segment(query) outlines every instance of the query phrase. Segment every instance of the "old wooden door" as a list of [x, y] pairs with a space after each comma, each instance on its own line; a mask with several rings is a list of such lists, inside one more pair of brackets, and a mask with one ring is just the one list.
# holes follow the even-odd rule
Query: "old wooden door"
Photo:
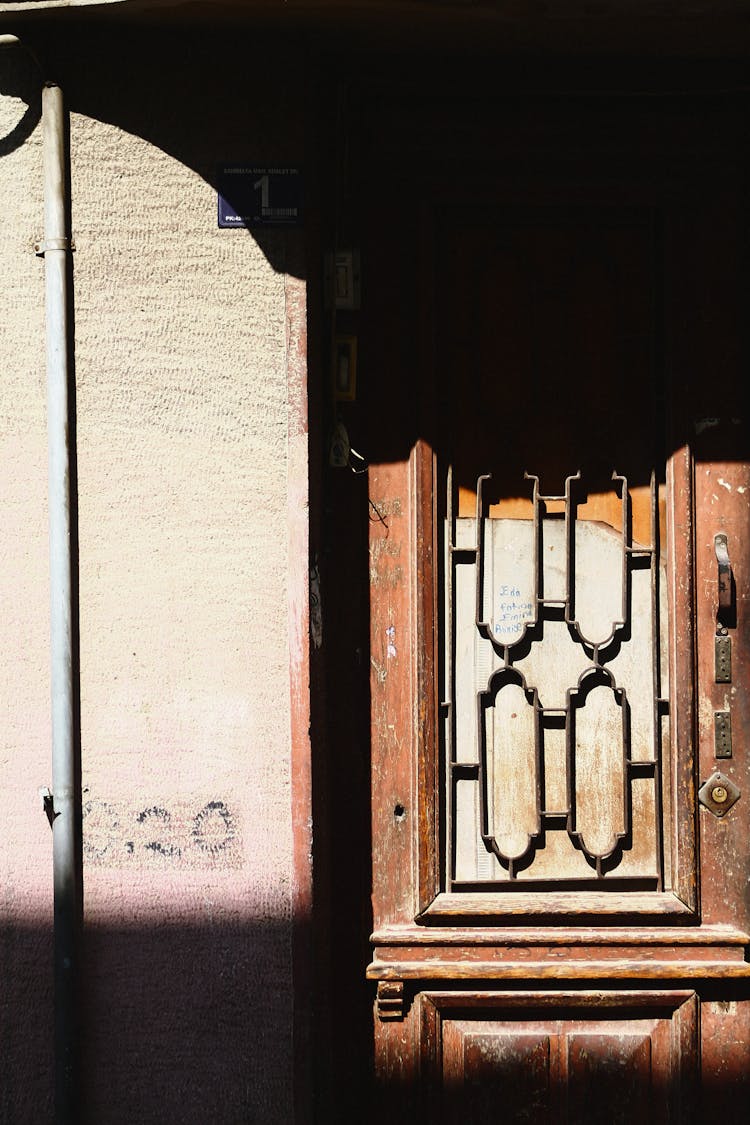
[[358, 422], [369, 470], [373, 912], [372, 963], [376, 1079], [390, 1120], [576, 1123], [747, 1119], [750, 1006], [748, 999], [750, 780], [748, 773], [748, 629], [750, 480], [741, 388], [747, 359], [740, 327], [747, 295], [741, 107], [722, 97], [435, 97], [413, 88], [410, 95], [381, 89], [358, 108], [354, 189], [359, 192], [363, 273]]

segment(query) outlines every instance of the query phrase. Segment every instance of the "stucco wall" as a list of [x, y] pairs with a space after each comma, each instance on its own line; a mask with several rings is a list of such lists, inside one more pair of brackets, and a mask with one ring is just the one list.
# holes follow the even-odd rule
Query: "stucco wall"
[[[287, 376], [285, 261], [298, 251], [299, 232], [217, 230], [214, 167], [229, 160], [300, 162], [299, 97], [288, 47], [197, 37], [83, 36], [50, 43], [49, 53], [71, 110], [70, 143], [74, 259], [79, 525], [81, 697], [85, 903], [83, 1077], [88, 1121], [291, 1121], [292, 1066], [290, 730], [289, 705]], [[49, 1121], [51, 1097], [51, 838], [36, 790], [50, 779], [43, 268], [31, 246], [42, 230], [40, 127], [17, 145], [25, 98], [34, 101], [34, 75], [21, 57], [0, 54], [0, 162], [2, 201], [0, 430], [2, 749], [0, 863], [3, 925], [0, 1120]]]

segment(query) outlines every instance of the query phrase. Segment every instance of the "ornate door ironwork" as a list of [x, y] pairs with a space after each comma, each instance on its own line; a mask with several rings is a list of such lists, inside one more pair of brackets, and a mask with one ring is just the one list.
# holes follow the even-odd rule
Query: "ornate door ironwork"
[[665, 849], [663, 784], [668, 755], [668, 704], [662, 685], [668, 681], [664, 559], [660, 549], [658, 490], [654, 475], [649, 489], [650, 543], [634, 542], [627, 479], [613, 472], [622, 517], [619, 531], [604, 523], [576, 517], [585, 482], [578, 474], [567, 477], [563, 495], [543, 495], [538, 477], [532, 477], [532, 520], [487, 518], [483, 495], [488, 476], [478, 478], [476, 518], [453, 518], [449, 494], [446, 526], [445, 679], [448, 690], [445, 704], [447, 823], [446, 890], [517, 888], [521, 882], [572, 888], [609, 883], [659, 891], [664, 888]]

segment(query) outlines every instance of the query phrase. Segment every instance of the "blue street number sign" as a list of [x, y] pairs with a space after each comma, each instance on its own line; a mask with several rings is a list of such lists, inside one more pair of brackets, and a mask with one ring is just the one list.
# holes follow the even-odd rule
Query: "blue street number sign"
[[293, 168], [234, 164], [222, 166], [219, 170], [218, 181], [218, 224], [220, 228], [242, 227], [264, 225], [296, 225], [302, 221], [302, 183], [299, 169]]

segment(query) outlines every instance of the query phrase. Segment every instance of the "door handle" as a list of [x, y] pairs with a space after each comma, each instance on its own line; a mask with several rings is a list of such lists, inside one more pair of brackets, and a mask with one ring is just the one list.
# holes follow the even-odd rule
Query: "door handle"
[[730, 559], [728, 549], [728, 541], [726, 533], [719, 533], [714, 536], [714, 546], [718, 567], [718, 599], [717, 620], [722, 624], [728, 627], [733, 605], [733, 589], [734, 585]]
[[715, 683], [732, 683], [731, 661], [731, 639], [728, 635], [728, 627], [736, 623], [734, 608], [734, 582], [728, 548], [728, 542], [726, 533], [719, 533], [714, 536], [714, 547], [718, 569], [718, 599], [716, 615], [715, 658]]
[[[720, 684], [732, 683], [732, 654], [731, 639], [728, 634], [728, 628], [737, 624], [734, 604], [735, 588], [728, 548], [728, 541], [726, 533], [717, 533], [714, 537], [714, 546], [718, 569], [717, 581], [718, 585], [718, 600], [716, 616], [715, 657], [715, 683]], [[718, 759], [732, 758], [731, 713], [728, 709], [714, 712], [714, 727], [715, 755]]]

